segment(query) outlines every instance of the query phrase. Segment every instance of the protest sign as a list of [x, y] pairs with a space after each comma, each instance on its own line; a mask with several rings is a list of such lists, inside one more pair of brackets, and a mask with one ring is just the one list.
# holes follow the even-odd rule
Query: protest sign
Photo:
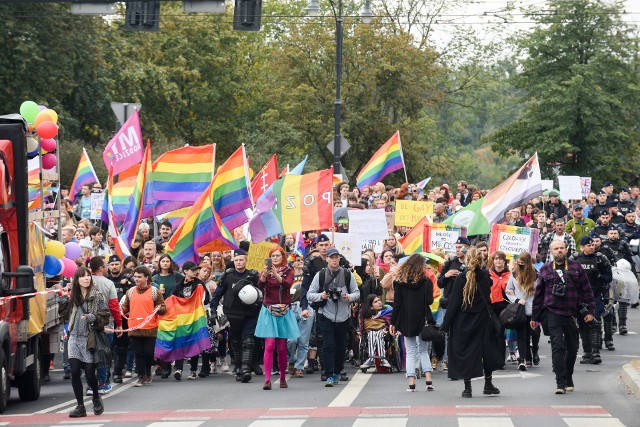
[[591, 190], [591, 177], [580, 177], [580, 182], [582, 193], [583, 198], [587, 198]]
[[249, 248], [247, 259], [247, 269], [252, 269], [260, 271], [265, 267], [265, 261], [269, 256], [269, 252], [272, 247], [274, 247], [274, 244], [269, 242], [261, 242], [259, 243], [251, 244]]
[[349, 210], [349, 233], [366, 235], [368, 239], [387, 239], [389, 235], [385, 212], [383, 209], [373, 209], [369, 210]]
[[429, 201], [421, 201], [397, 200], [395, 208], [395, 226], [404, 226], [413, 227], [423, 218], [427, 215], [433, 218], [433, 202]]
[[426, 224], [425, 228], [423, 248], [425, 252], [430, 252], [437, 247], [443, 249], [446, 253], [455, 252], [455, 243], [459, 237], [466, 237], [467, 233], [467, 228], [453, 225], [441, 224]]
[[101, 219], [103, 204], [104, 199], [105, 195], [104, 192], [91, 192], [91, 205], [90, 220], [97, 220]]
[[558, 176], [558, 180], [560, 193], [560, 197], [565, 201], [572, 200], [580, 200], [582, 197], [582, 189], [580, 180], [580, 176]]
[[336, 249], [354, 266], [360, 266], [362, 253], [361, 244], [361, 239], [359, 235], [355, 235], [348, 233], [333, 233], [333, 242]]
[[542, 189], [543, 191], [552, 189], [553, 187], [553, 180], [541, 180]]
[[498, 224], [494, 224], [491, 229], [490, 246], [490, 254], [500, 250], [505, 253], [508, 259], [516, 258], [524, 251], [529, 252], [534, 259], [537, 253], [539, 235], [538, 234], [538, 229], [525, 227], [521, 227]]
[[387, 228], [388, 230], [392, 230], [394, 229], [395, 217], [395, 213], [393, 212], [386, 212], [385, 215], [387, 224]]

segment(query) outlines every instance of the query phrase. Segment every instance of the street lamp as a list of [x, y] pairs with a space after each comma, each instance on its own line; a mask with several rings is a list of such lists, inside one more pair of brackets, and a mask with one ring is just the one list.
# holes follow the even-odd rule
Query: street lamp
[[[334, 114], [335, 116], [334, 142], [333, 150], [334, 160], [334, 174], [342, 174], [340, 161], [341, 155], [340, 147], [342, 138], [341, 133], [341, 104], [342, 106], [341, 93], [342, 62], [343, 34], [343, 24], [344, 20], [343, 11], [343, 0], [329, 0], [336, 23], [336, 95], [334, 104], [335, 108]], [[372, 21], [373, 14], [370, 8], [370, 0], [366, 0], [362, 11], [360, 15], [363, 23], [368, 24]], [[317, 0], [309, 0], [307, 8], [307, 14], [312, 17], [317, 17], [320, 13], [320, 8]]]

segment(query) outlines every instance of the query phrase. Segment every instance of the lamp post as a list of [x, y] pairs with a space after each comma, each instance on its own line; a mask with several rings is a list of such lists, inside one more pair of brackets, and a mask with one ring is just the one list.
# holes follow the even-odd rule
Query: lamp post
[[[335, 124], [334, 129], [333, 162], [334, 174], [342, 174], [340, 161], [341, 157], [341, 108], [342, 104], [341, 95], [342, 60], [343, 52], [343, 26], [344, 22], [343, 9], [343, 0], [337, 0], [337, 4], [334, 0], [329, 0], [332, 8], [336, 24], [336, 89], [336, 94], [334, 104], [334, 114]], [[361, 15], [362, 22], [366, 24], [370, 23], [373, 16], [370, 6], [370, 0], [366, 0]], [[320, 13], [320, 8], [317, 0], [309, 0], [307, 11], [308, 15], [312, 17], [317, 17]]]

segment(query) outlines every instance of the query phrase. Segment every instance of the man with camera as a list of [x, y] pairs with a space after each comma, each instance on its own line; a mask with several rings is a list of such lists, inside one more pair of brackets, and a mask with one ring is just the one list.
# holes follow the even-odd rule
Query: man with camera
[[319, 302], [317, 321], [323, 337], [323, 355], [322, 366], [327, 378], [325, 386], [330, 387], [337, 385], [340, 379], [340, 374], [344, 366], [344, 358], [349, 328], [349, 320], [351, 312], [351, 303], [359, 301], [360, 293], [354, 277], [349, 270], [340, 267], [340, 254], [337, 249], [332, 248], [327, 251], [327, 267], [316, 274], [312, 281], [310, 288], [307, 294], [307, 298], [310, 303]]
[[[595, 300], [595, 320], [587, 324], [578, 316], [579, 329], [584, 353], [580, 364], [600, 364], [602, 360], [600, 354], [600, 349], [602, 341], [602, 318], [606, 306], [609, 302], [609, 285], [612, 279], [611, 264], [605, 255], [597, 252], [592, 238], [588, 236], [583, 236], [580, 241], [580, 251], [571, 255], [570, 259], [577, 261], [588, 276]], [[615, 350], [612, 339], [611, 325], [609, 324], [608, 331], [605, 325], [605, 344], [608, 350]]]
[[540, 321], [546, 335], [550, 335], [552, 351], [552, 363], [556, 378], [557, 387], [554, 393], [563, 394], [574, 390], [573, 374], [579, 343], [578, 325], [576, 319], [579, 315], [586, 323], [593, 322], [595, 310], [595, 302], [589, 279], [579, 262], [567, 258], [567, 249], [564, 241], [556, 240], [550, 243], [550, 249], [553, 261], [544, 265], [540, 271], [539, 282], [534, 295], [531, 325], [534, 329]]

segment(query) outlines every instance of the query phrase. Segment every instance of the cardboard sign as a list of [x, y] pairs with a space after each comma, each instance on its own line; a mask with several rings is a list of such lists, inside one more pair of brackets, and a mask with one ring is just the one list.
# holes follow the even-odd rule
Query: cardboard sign
[[395, 218], [395, 213], [393, 212], [385, 212], [385, 214], [387, 225], [387, 229], [390, 230], [394, 230]]
[[413, 227], [423, 218], [427, 215], [433, 218], [433, 209], [434, 203], [430, 201], [421, 201], [397, 200], [395, 209], [395, 226], [404, 226]]
[[534, 228], [510, 226], [511, 225], [494, 224], [491, 229], [490, 246], [490, 254], [500, 250], [505, 253], [508, 259], [513, 259], [518, 257], [521, 253], [525, 251], [529, 252], [534, 260], [537, 253], [538, 243], [538, 229]]
[[541, 180], [542, 190], [544, 191], [549, 190], [553, 188], [553, 180]]
[[386, 213], [383, 209], [372, 209], [368, 210], [349, 210], [349, 233], [365, 235], [370, 239], [380, 239], [384, 240], [388, 238], [389, 233], [387, 228]]
[[103, 203], [105, 195], [104, 192], [91, 192], [91, 205], [90, 220], [97, 220], [101, 219], [102, 213]]
[[269, 253], [270, 249], [275, 245], [269, 242], [261, 242], [259, 243], [251, 244], [249, 248], [247, 260], [247, 269], [251, 269], [255, 270], [260, 271], [265, 267], [265, 260], [269, 257]]
[[591, 191], [591, 177], [580, 177], [580, 183], [582, 192], [582, 196], [586, 199]]
[[333, 236], [334, 240], [333, 241], [335, 248], [350, 262], [352, 266], [360, 266], [362, 254], [361, 243], [359, 236], [348, 233], [334, 233]]
[[467, 233], [467, 228], [453, 225], [439, 224], [427, 224], [425, 227], [424, 240], [423, 247], [426, 252], [430, 252], [436, 248], [441, 248], [447, 253], [455, 252], [455, 246], [456, 242], [459, 237], [466, 237]]
[[558, 176], [559, 189], [561, 198], [566, 201], [571, 200], [580, 200], [582, 197], [582, 189], [580, 180], [580, 176]]

